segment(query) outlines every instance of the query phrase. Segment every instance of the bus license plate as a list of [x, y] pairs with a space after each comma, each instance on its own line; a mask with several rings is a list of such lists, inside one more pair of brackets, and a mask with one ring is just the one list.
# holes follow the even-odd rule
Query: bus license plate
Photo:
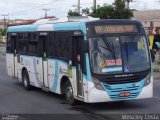
[[125, 97], [130, 96], [130, 92], [122, 92], [118, 95], [121, 97]]

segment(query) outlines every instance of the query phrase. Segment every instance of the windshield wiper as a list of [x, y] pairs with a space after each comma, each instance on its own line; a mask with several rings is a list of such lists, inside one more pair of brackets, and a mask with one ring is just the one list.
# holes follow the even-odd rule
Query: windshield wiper
[[[109, 43], [110, 42], [104, 39], [104, 37], [102, 37], [102, 39], [106, 46], [109, 48], [105, 48], [105, 47], [103, 47], [104, 49], [108, 50], [111, 54], [112, 55], [112, 59], [114, 57], [114, 51], [112, 49], [111, 45], [110, 45], [110, 43]], [[102, 46], [101, 47], [102, 47]]]
[[125, 41], [125, 48], [127, 60], [127, 63], [129, 58], [128, 57], [128, 46], [126, 42], [126, 38]]

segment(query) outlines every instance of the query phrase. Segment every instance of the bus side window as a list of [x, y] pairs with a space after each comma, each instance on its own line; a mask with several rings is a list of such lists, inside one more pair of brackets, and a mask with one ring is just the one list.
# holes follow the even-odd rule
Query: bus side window
[[47, 50], [48, 48], [47, 52], [47, 56], [50, 57], [55, 57], [55, 52], [54, 48], [55, 50], [54, 37], [54, 32], [49, 32], [48, 37], [48, 46]]
[[70, 33], [71, 32], [55, 32], [54, 42], [55, 46], [54, 47], [55, 57], [62, 59], [66, 61], [68, 61], [71, 57], [71, 47], [72, 47], [71, 45], [72, 37]]
[[38, 35], [35, 33], [29, 33], [28, 37], [29, 35], [28, 42], [28, 52], [26, 52], [30, 55], [37, 55], [38, 53]]
[[7, 41], [6, 50], [8, 53], [12, 53], [13, 52], [12, 45], [11, 34], [9, 32], [7, 35]]
[[18, 46], [17, 53], [24, 54], [26, 54], [27, 50], [27, 45], [28, 37], [28, 33], [19, 33], [18, 36]]

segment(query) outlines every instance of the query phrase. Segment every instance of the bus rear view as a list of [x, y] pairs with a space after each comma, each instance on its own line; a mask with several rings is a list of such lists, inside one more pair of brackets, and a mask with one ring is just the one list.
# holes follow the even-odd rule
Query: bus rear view
[[151, 63], [148, 45], [148, 40], [145, 34], [144, 28], [138, 21], [126, 20], [103, 20], [100, 22], [91, 22], [87, 24], [87, 28], [89, 36], [88, 41], [89, 39], [89, 57], [91, 73], [91, 77], [94, 84], [95, 88], [90, 90], [89, 101], [95, 102], [97, 101], [101, 102], [108, 101], [138, 99], [143, 98], [147, 98], [152, 97], [153, 93], [153, 78], [151, 68]]

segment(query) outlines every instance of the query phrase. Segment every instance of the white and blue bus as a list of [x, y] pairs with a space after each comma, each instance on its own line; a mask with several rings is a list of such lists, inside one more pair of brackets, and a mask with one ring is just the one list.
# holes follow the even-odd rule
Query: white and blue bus
[[136, 99], [149, 98], [153, 96], [153, 74], [149, 50], [149, 44], [144, 28], [140, 22], [133, 20], [92, 20], [87, 18], [84, 20], [74, 20], [76, 21], [68, 20], [64, 21], [60, 20], [56, 20], [52, 23], [46, 23], [16, 26], [9, 27], [7, 33], [6, 58], [6, 62], [8, 75], [18, 79], [23, 85], [25, 89], [29, 90], [33, 86], [40, 88], [44, 90], [53, 92], [58, 94], [65, 95], [66, 101], [70, 104], [74, 104], [77, 100], [89, 103], [129, 100]]

